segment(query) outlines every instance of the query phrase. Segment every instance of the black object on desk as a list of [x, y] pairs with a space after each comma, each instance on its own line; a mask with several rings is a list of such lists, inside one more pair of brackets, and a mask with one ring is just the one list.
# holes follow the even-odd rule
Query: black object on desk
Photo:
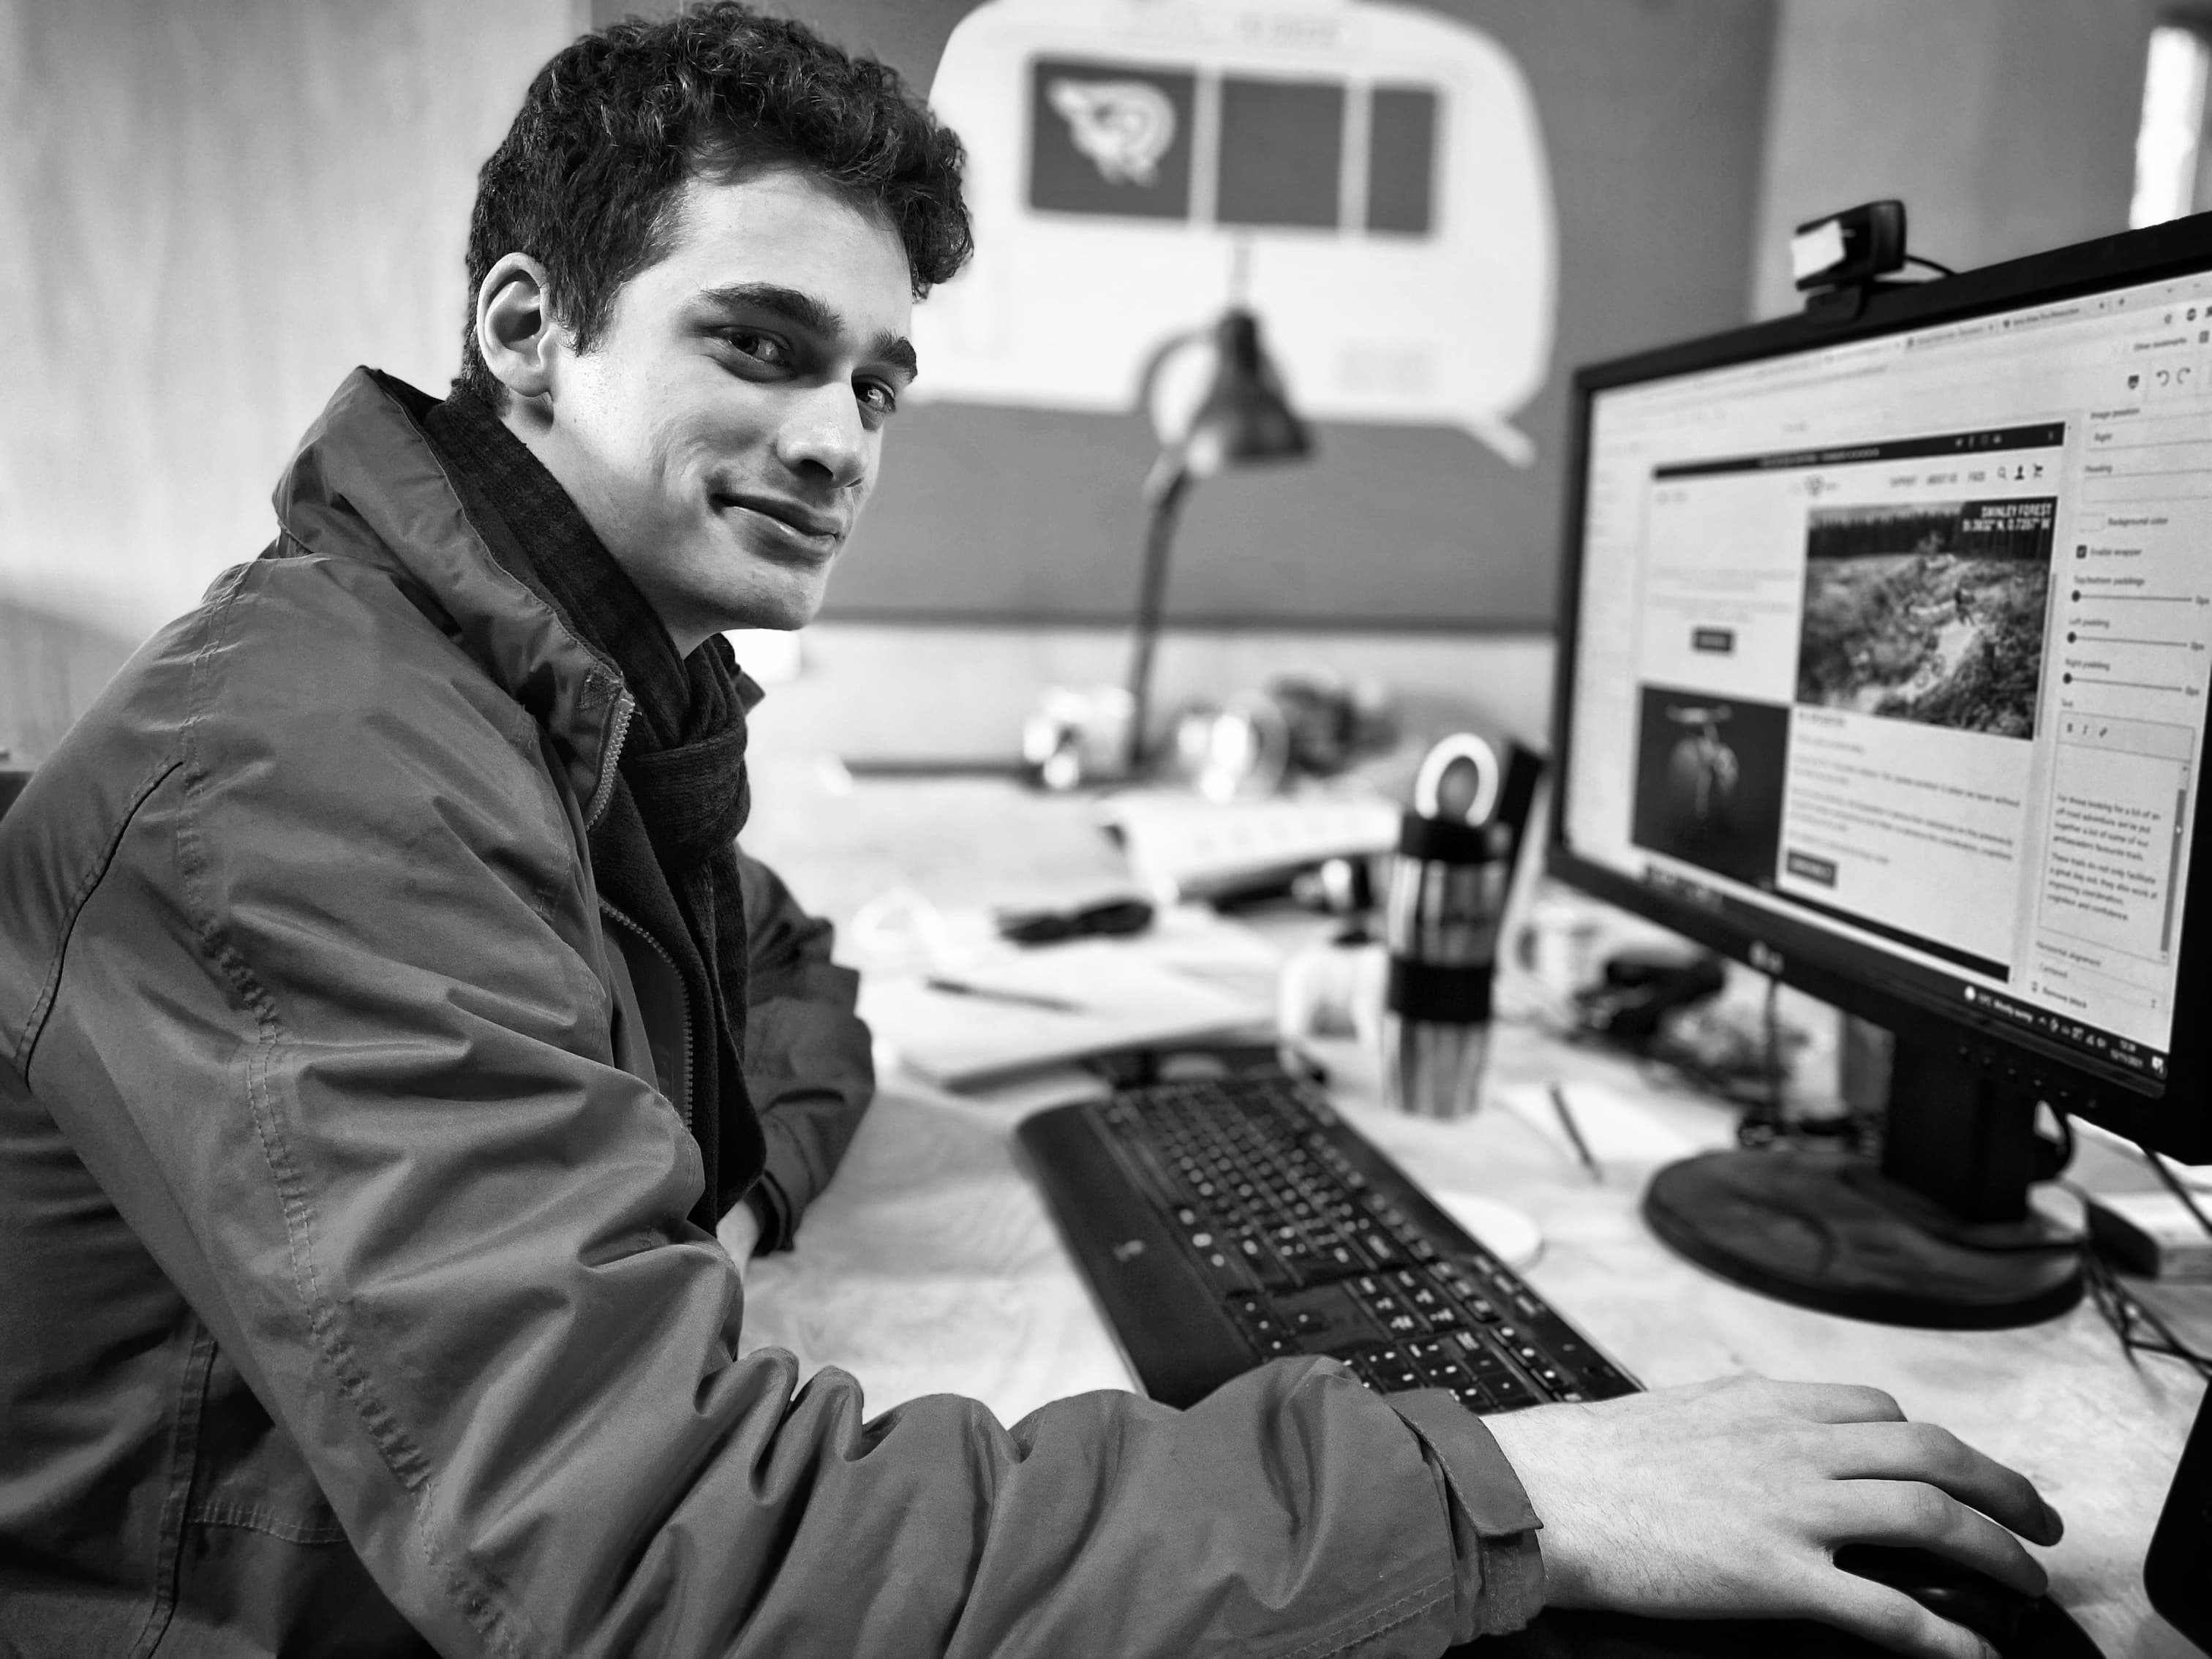
[[2200, 1409], [2169, 1492], [2148, 1552], [2144, 1571], [2145, 1585], [2155, 1609], [2199, 1648], [2212, 1651], [2212, 1579], [2206, 1568], [2212, 1560], [2212, 1394], [2208, 1394]]
[[[1832, 1627], [1802, 1620], [1662, 1620], [1616, 1613], [1546, 1611], [1525, 1630], [1448, 1650], [1458, 1659], [1896, 1659], [1893, 1651]], [[1996, 1645], [2002, 1659], [2103, 1659], [2100, 1650], [2063, 1610], [2047, 1598], [2025, 1602], [2012, 1638]]]
[[996, 915], [994, 927], [1001, 938], [1022, 945], [1051, 944], [1084, 937], [1132, 935], [1147, 930], [1155, 920], [1155, 907], [1136, 896], [1115, 896], [1071, 909], [1038, 908], [1004, 911]]

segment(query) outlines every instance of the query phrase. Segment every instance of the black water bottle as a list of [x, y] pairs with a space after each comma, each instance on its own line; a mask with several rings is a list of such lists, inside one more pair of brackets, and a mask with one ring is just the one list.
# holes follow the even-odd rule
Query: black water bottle
[[1510, 869], [1510, 836], [1493, 820], [1500, 775], [1494, 752], [1480, 738], [1463, 734], [1438, 744], [1425, 761], [1415, 792], [1415, 808], [1403, 817], [1384, 909], [1389, 963], [1382, 1038], [1383, 1085], [1389, 1104], [1418, 1116], [1456, 1117], [1476, 1109], [1488, 1043], [1497, 945]]

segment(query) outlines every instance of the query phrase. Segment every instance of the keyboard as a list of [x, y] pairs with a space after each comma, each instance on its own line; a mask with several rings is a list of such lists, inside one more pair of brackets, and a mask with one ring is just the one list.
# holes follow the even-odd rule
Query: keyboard
[[1271, 1358], [1308, 1352], [1334, 1355], [1378, 1393], [1444, 1388], [1473, 1411], [1498, 1413], [1548, 1401], [1597, 1400], [1636, 1391], [1638, 1385], [1425, 1196], [1404, 1173], [1342, 1121], [1317, 1087], [1271, 1068], [1124, 1088], [1108, 1099], [1047, 1109], [1022, 1121], [1017, 1136], [1077, 1262], [1147, 1395], [1170, 1406], [1189, 1406], [1234, 1376]]

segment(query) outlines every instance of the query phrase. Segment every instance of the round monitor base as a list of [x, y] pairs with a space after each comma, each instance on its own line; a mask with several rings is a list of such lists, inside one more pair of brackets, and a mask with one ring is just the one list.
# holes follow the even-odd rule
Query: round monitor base
[[1915, 1194], [1887, 1180], [1863, 1158], [1777, 1146], [1707, 1154], [1664, 1167], [1654, 1177], [1643, 1200], [1644, 1217], [1661, 1239], [1681, 1255], [1734, 1283], [1796, 1305], [1881, 1323], [1940, 1329], [1999, 1329], [2040, 1322], [2069, 1310], [2083, 1294], [2077, 1249], [2066, 1235], [2033, 1214], [2024, 1222], [1978, 1225], [1956, 1221]]

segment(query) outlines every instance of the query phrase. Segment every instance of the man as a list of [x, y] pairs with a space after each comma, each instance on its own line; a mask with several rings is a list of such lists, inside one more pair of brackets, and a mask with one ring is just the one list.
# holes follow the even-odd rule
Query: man
[[1737, 1382], [1480, 1422], [1433, 1393], [1379, 1400], [1327, 1360], [1266, 1366], [1181, 1414], [1121, 1394], [1064, 1401], [1006, 1430], [971, 1401], [931, 1398], [868, 1420], [852, 1379], [737, 1351], [745, 1254], [786, 1244], [850, 1132], [868, 1084], [848, 982], [770, 875], [738, 856], [746, 702], [720, 630], [804, 623], [875, 479], [884, 427], [916, 368], [905, 337], [912, 300], [965, 256], [957, 144], [879, 69], [727, 3], [581, 40], [548, 65], [482, 180], [468, 258], [474, 292], [461, 382], [443, 404], [363, 370], [344, 383], [277, 487], [278, 541], [135, 658], [0, 826], [0, 1645], [23, 1654], [1413, 1654], [1523, 1622], [1544, 1600], [1665, 1613], [1812, 1613], [1924, 1654], [1974, 1655], [1975, 1639], [1827, 1560], [1849, 1539], [1929, 1545], [2028, 1589], [2042, 1577], [2011, 1534], [2057, 1534], [2029, 1485], [1869, 1390]]

